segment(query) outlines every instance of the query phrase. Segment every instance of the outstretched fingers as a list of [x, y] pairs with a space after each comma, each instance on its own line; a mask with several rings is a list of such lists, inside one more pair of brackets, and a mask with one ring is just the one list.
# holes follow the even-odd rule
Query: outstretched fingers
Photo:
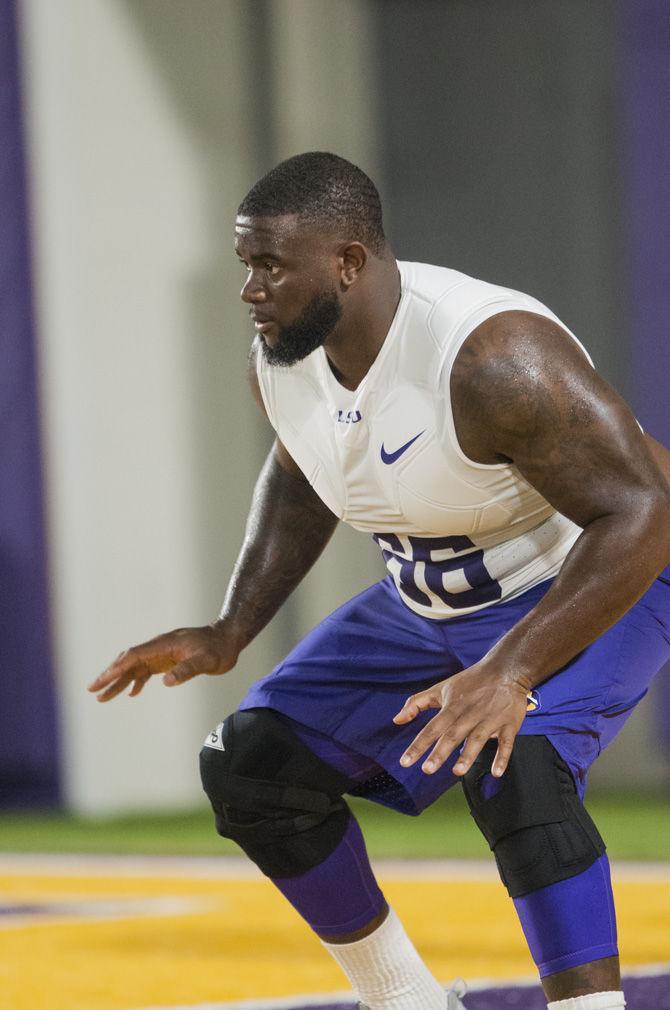
[[135, 672], [129, 672], [119, 676], [116, 680], [110, 683], [106, 681], [101, 684], [97, 689], [90, 684], [88, 690], [93, 691], [99, 690], [103, 687], [105, 682], [109, 683], [108, 687], [97, 695], [97, 701], [102, 702], [106, 702], [111, 700], [123, 692], [131, 683], [133, 685], [130, 695], [134, 696], [139, 694], [150, 675], [144, 673], [139, 669]]
[[498, 728], [490, 724], [483, 723], [469, 732], [461, 753], [453, 769], [454, 773], [458, 776], [464, 776], [470, 769], [486, 744], [491, 739], [498, 739], [498, 747], [491, 768], [492, 775], [498, 778], [502, 776], [507, 768], [512, 754], [516, 733], [513, 727], [509, 725], [504, 725]]
[[133, 685], [129, 693], [128, 697], [135, 697], [140, 693], [147, 682], [150, 678], [151, 674], [148, 673], [144, 674], [135, 674]]
[[468, 772], [490, 738], [498, 738], [498, 749], [491, 770], [494, 777], [501, 777], [507, 768], [512, 752], [516, 733], [512, 727], [503, 727], [497, 733], [493, 726], [481, 723], [471, 728], [467, 723], [456, 722], [451, 725], [447, 724], [443, 711], [423, 728], [399, 760], [403, 767], [411, 767], [432, 747], [421, 768], [427, 774], [433, 774], [443, 766], [465, 740], [462, 750], [452, 770], [455, 775], [461, 777]]
[[121, 653], [104, 672], [88, 685], [88, 691], [95, 693], [100, 692], [96, 699], [101, 702], [107, 702], [122, 693], [132, 682], [133, 686], [129, 696], [138, 696], [148, 679], [154, 674], [172, 668], [175, 662], [173, 650], [164, 639], [168, 636], [160, 636], [150, 642], [130, 648]]
[[467, 773], [485, 745], [488, 741], [494, 735], [491, 729], [481, 725], [470, 731], [466, 738], [465, 743], [457, 761], [453, 768], [454, 775], [462, 776]]
[[430, 689], [410, 696], [394, 720], [399, 725], [410, 723], [419, 713], [431, 708], [441, 709], [419, 731], [400, 759], [401, 767], [410, 767], [423, 758], [422, 771], [431, 775], [449, 761], [453, 763], [453, 773], [458, 776], [466, 775], [490, 738], [498, 740], [498, 746], [491, 770], [494, 777], [501, 777], [507, 769], [512, 753], [515, 738], [525, 718], [527, 687], [513, 680], [501, 681], [497, 673], [482, 671], [481, 664], [456, 674]]
[[422, 728], [400, 759], [400, 764], [404, 767], [409, 767], [415, 764], [432, 746], [432, 751], [421, 767], [423, 771], [430, 774], [437, 770], [450, 756], [464, 737], [459, 736], [457, 723], [450, 724], [450, 719], [444, 709]]
[[396, 725], [402, 725], [411, 722], [419, 714], [424, 711], [435, 708], [440, 708], [442, 704], [441, 696], [438, 690], [431, 688], [408, 697], [404, 704], [402, 709], [394, 716], [393, 721]]
[[501, 777], [507, 769], [511, 758], [516, 737], [516, 733], [512, 727], [507, 727], [498, 734], [498, 746], [492, 767], [492, 773], [494, 777]]

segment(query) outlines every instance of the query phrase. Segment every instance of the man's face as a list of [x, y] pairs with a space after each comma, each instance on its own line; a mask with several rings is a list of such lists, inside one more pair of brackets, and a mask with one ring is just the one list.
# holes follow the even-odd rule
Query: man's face
[[242, 300], [249, 304], [249, 311], [260, 339], [264, 357], [269, 364], [288, 366], [301, 360], [324, 343], [339, 321], [342, 311], [337, 285], [337, 260], [335, 243], [312, 228], [299, 223], [296, 214], [277, 217], [255, 218], [237, 217], [235, 229], [235, 250], [247, 269], [247, 278], [241, 292]]

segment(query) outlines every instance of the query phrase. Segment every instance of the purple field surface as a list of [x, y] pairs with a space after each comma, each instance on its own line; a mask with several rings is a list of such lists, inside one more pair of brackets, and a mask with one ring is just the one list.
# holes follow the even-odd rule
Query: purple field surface
[[[518, 1010], [546, 1010], [547, 1004], [539, 987], [517, 987], [511, 987], [486, 989], [470, 993], [464, 1000], [466, 1010], [504, 1010], [504, 1008], [518, 1008]], [[649, 977], [639, 977], [624, 979], [624, 987], [628, 1010], [670, 1010], [670, 974]], [[295, 1010], [358, 1010], [354, 1003], [337, 1003], [315, 1006], [302, 1005]]]

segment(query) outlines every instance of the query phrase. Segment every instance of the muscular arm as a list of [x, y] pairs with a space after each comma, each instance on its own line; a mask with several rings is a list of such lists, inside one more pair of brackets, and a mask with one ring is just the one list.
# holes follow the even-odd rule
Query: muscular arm
[[492, 317], [472, 334], [462, 349], [452, 377], [452, 390], [459, 431], [468, 450], [483, 462], [512, 460], [522, 476], [558, 510], [583, 529], [546, 596], [496, 646], [490, 656], [529, 689], [553, 674], [616, 621], [641, 597], [658, 573], [670, 562], [670, 489], [658, 463], [670, 473], [664, 448], [642, 434], [631, 412], [614, 390], [592, 369], [571, 337], [552, 321], [530, 313], [514, 312]]
[[[333, 534], [337, 519], [316, 494], [281, 442], [277, 439], [258, 478], [247, 523], [244, 541], [231, 578], [217, 625], [230, 628], [242, 647], [252, 640], [269, 621], [312, 566]], [[255, 354], [252, 348], [249, 371], [249, 381], [256, 400], [264, 411], [255, 368]]]
[[400, 761], [404, 766], [413, 764], [435, 744], [422, 769], [433, 774], [464, 740], [465, 744], [453, 771], [460, 776], [466, 773], [488, 739], [499, 739], [492, 774], [502, 776], [511, 755], [514, 739], [526, 714], [526, 692], [556, 672], [620, 618], [639, 599], [670, 558], [670, 456], [661, 445], [643, 434], [625, 403], [590, 366], [571, 337], [552, 321], [532, 313], [510, 312], [491, 318], [471, 334], [457, 356], [450, 383], [458, 439], [467, 456], [480, 463], [513, 462], [522, 476], [558, 510], [583, 529], [543, 598], [477, 663], [437, 685], [410, 697], [394, 720], [400, 724], [412, 721], [421, 712], [435, 707], [441, 710], [423, 727]]

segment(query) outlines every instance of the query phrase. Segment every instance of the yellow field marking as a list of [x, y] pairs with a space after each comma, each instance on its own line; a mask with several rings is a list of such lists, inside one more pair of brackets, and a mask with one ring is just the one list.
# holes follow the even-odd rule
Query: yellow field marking
[[[72, 875], [36, 874], [23, 869], [0, 875], [0, 903], [74, 900], [90, 902], [150, 898], [208, 900], [208, 910], [170, 916], [104, 921], [53, 920], [5, 929], [0, 933], [0, 1006], [13, 1010], [131, 1010], [154, 1006], [179, 1006], [316, 992], [340, 992], [344, 978], [294, 911], [266, 880], [194, 876], [84, 876], [80, 870]], [[510, 979], [535, 973], [511, 904], [500, 884], [488, 879], [429, 879], [422, 874], [382, 877], [383, 887], [436, 976], [446, 982], [455, 977]], [[619, 881], [616, 886], [624, 964], [630, 966], [667, 960], [669, 943], [670, 878]]]

